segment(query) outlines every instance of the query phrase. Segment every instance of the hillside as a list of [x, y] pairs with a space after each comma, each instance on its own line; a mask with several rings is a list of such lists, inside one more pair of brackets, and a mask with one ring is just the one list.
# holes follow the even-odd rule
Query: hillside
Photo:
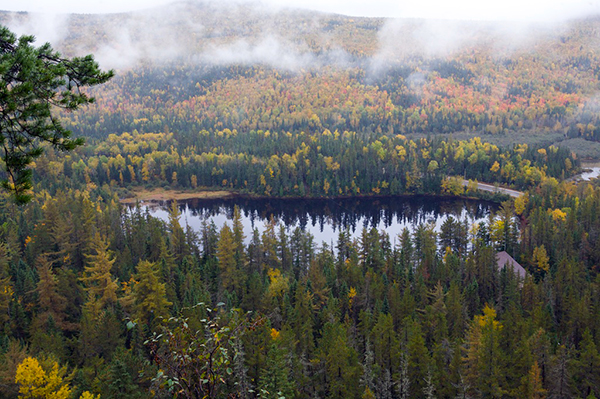
[[[355, 18], [289, 9], [273, 10], [245, 4], [181, 3], [174, 6], [124, 14], [58, 16], [62, 34], [52, 34], [58, 48], [69, 54], [93, 52], [103, 65], [118, 68], [118, 77], [95, 93], [99, 104], [86, 112], [67, 117], [74, 131], [92, 137], [105, 137], [110, 133], [174, 131], [175, 135], [213, 129], [300, 131], [345, 130], [391, 134], [451, 134], [460, 138], [479, 136], [498, 145], [511, 145], [517, 142], [566, 145], [584, 157], [600, 157], [600, 148], [596, 143], [582, 145], [581, 140], [600, 141], [600, 125], [597, 117], [600, 64], [598, 60], [600, 19], [592, 18], [553, 26], [467, 22]], [[39, 15], [3, 13], [0, 20], [13, 26], [34, 27]], [[58, 21], [46, 21], [42, 26], [58, 26]]]

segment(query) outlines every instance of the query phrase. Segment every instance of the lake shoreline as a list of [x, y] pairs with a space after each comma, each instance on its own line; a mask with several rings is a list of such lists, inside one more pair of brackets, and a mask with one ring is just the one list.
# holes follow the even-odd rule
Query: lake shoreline
[[249, 193], [242, 193], [233, 191], [202, 189], [198, 191], [193, 191], [169, 189], [158, 188], [153, 190], [141, 189], [131, 189], [135, 196], [120, 199], [121, 203], [127, 205], [134, 205], [138, 202], [142, 204], [159, 204], [172, 201], [215, 200], [223, 200], [239, 198], [241, 199], [286, 200], [294, 201], [303, 200], [333, 200], [362, 199], [413, 198], [434, 198], [442, 200], [460, 199], [473, 200], [481, 200], [496, 203], [502, 203], [500, 199], [496, 200], [485, 195], [475, 196], [460, 195], [460, 196], [449, 195], [423, 194], [398, 194], [394, 195], [390, 194], [383, 195], [379, 194], [370, 194], [344, 195], [328, 197], [298, 196], [277, 197], [265, 196]]
[[[275, 223], [277, 231], [282, 227], [290, 233], [297, 230], [310, 233], [315, 245], [329, 244], [335, 241], [341, 231], [347, 231], [353, 239], [358, 239], [365, 228], [385, 232], [396, 239], [407, 227], [411, 233], [420, 225], [426, 225], [439, 231], [444, 221], [451, 216], [455, 221], [464, 222], [469, 226], [488, 220], [490, 213], [496, 212], [500, 206], [496, 203], [478, 199], [472, 200], [453, 197], [445, 199], [423, 196], [356, 197], [345, 199], [286, 199], [276, 198], [260, 199], [239, 196], [226, 199], [206, 199], [181, 201], [177, 203], [182, 226], [189, 226], [194, 232], [201, 234], [202, 230], [213, 224], [218, 228], [227, 224], [232, 226], [235, 207], [239, 209], [246, 243], [249, 244], [257, 229], [260, 237], [271, 223]], [[135, 212], [146, 213], [168, 223], [172, 203], [161, 202], [132, 205], [123, 205], [127, 212]]]
[[142, 189], [132, 189], [131, 192], [135, 195], [131, 197], [119, 199], [122, 204], [134, 205], [138, 202], [143, 203], [155, 203], [175, 200], [180, 201], [198, 199], [225, 199], [237, 197], [239, 195], [234, 192], [221, 190], [217, 191], [212, 191], [207, 189], [198, 191], [191, 191], [157, 188], [152, 190]]

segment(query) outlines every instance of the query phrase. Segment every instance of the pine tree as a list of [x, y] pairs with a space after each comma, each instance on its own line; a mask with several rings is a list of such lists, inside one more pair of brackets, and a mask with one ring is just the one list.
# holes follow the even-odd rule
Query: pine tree
[[235, 250], [234, 250], [236, 266], [240, 269], [245, 266], [245, 259], [244, 242], [245, 236], [243, 230], [243, 225], [241, 217], [241, 213], [239, 207], [235, 204], [233, 214], [232, 227], [234, 246]]
[[315, 345], [314, 340], [314, 329], [315, 323], [312, 311], [314, 307], [313, 295], [310, 293], [305, 284], [299, 283], [296, 289], [294, 300], [294, 309], [290, 318], [292, 329], [296, 335], [298, 351], [308, 356], [311, 356], [314, 350]]
[[61, 328], [66, 328], [64, 311], [66, 307], [66, 300], [59, 292], [57, 278], [53, 272], [51, 264], [46, 255], [41, 255], [37, 257], [36, 263], [39, 280], [36, 289], [39, 295], [39, 304], [40, 310], [37, 316], [39, 324], [44, 325], [49, 316], [53, 318], [55, 324]]
[[109, 367], [108, 386], [106, 390], [102, 392], [102, 398], [109, 399], [133, 399], [142, 398], [144, 393], [140, 392], [140, 387], [133, 383], [133, 379], [124, 362], [118, 358], [115, 358], [111, 363]]
[[373, 344], [373, 349], [375, 361], [378, 366], [381, 370], [381, 376], [385, 370], [392, 371], [398, 367], [399, 360], [397, 356], [399, 352], [399, 340], [394, 329], [392, 317], [390, 314], [386, 314], [380, 313], [377, 322], [371, 332], [371, 337]]
[[578, 390], [583, 397], [587, 397], [591, 395], [600, 396], [600, 354], [589, 329], [585, 329], [583, 339], [580, 344], [579, 357], [574, 362], [574, 372], [573, 377], [576, 382]]
[[452, 281], [448, 290], [446, 297], [446, 303], [448, 327], [450, 338], [453, 340], [463, 337], [465, 326], [465, 311], [463, 305], [463, 300], [459, 286], [455, 281]]
[[483, 311], [483, 315], [475, 317], [475, 321], [481, 328], [480, 344], [478, 355], [479, 359], [478, 366], [478, 377], [476, 387], [483, 397], [499, 397], [502, 395], [501, 382], [500, 362], [502, 355], [500, 348], [500, 335], [499, 333], [502, 328], [502, 324], [496, 320], [496, 313], [494, 309], [486, 306]]
[[5, 243], [0, 243], [0, 326], [5, 325], [10, 319], [10, 307], [14, 294], [14, 290], [9, 273], [8, 260], [8, 256]]
[[262, 242], [262, 252], [264, 257], [265, 267], [270, 268], [276, 269], [281, 267], [281, 261], [278, 256], [277, 246], [278, 240], [275, 231], [276, 222], [272, 217], [269, 221], [265, 222], [265, 229], [261, 236]]
[[413, 398], [420, 397], [424, 391], [427, 374], [430, 366], [430, 357], [428, 349], [426, 347], [420, 324], [415, 319], [410, 323], [407, 347], [408, 355], [408, 372], [410, 383], [410, 397]]
[[293, 385], [290, 379], [290, 368], [287, 359], [287, 351], [283, 348], [279, 342], [281, 338], [272, 333], [272, 344], [267, 354], [266, 365], [265, 369], [261, 373], [261, 377], [258, 386], [258, 390], [261, 394], [261, 398], [277, 399], [284, 398], [291, 398], [293, 395]]
[[319, 358], [325, 368], [326, 388], [330, 398], [350, 398], [360, 396], [359, 386], [356, 382], [360, 379], [360, 370], [357, 355], [354, 349], [348, 346], [346, 330], [343, 325], [338, 322], [329, 322], [324, 325], [322, 337], [319, 343]]
[[226, 223], [222, 228], [219, 234], [219, 238], [216, 255], [219, 262], [220, 278], [223, 289], [228, 291], [231, 293], [241, 293], [242, 287], [242, 273], [236, 266], [236, 247], [233, 233]]
[[55, 150], [70, 151], [83, 144], [83, 138], [71, 139], [71, 132], [63, 127], [59, 119], [52, 115], [53, 108], [57, 107], [72, 111], [83, 105], [95, 101], [82, 88], [107, 82], [113, 75], [112, 71], [102, 72], [91, 55], [69, 59], [64, 58], [47, 43], [39, 47], [33, 46], [34, 36], [24, 36], [18, 38], [4, 26], [0, 30], [0, 63], [6, 66], [1, 70], [0, 89], [3, 93], [0, 108], [5, 112], [0, 127], [4, 149], [2, 155], [7, 175], [1, 183], [4, 188], [12, 192], [17, 203], [24, 203], [30, 200], [29, 190], [32, 186], [32, 172], [30, 168], [33, 161], [41, 156], [44, 150], [42, 143], [49, 143]]
[[169, 224], [170, 238], [170, 249], [175, 259], [179, 262], [189, 253], [187, 246], [186, 239], [184, 231], [179, 222], [180, 213], [177, 201], [172, 201], [169, 211]]

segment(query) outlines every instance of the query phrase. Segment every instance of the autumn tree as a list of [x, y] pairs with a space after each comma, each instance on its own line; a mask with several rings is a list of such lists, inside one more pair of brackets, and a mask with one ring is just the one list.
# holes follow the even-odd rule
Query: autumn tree
[[97, 234], [93, 246], [94, 254], [87, 255], [87, 265], [85, 269], [84, 275], [81, 279], [88, 294], [88, 301], [86, 306], [93, 316], [97, 317], [100, 311], [116, 304], [118, 287], [117, 279], [112, 276], [112, 268], [115, 261], [110, 250], [108, 240]]
[[[19, 365], [16, 372], [15, 381], [19, 386], [19, 397], [25, 399], [67, 399], [72, 397], [73, 389], [68, 382], [66, 367], [59, 367], [58, 363], [50, 359], [46, 359], [40, 363], [35, 357], [26, 357]], [[93, 395], [88, 391], [84, 391], [78, 399], [99, 399], [100, 395]]]
[[144, 323], [152, 326], [159, 323], [160, 318], [168, 316], [168, 308], [173, 304], [166, 299], [166, 289], [165, 285], [160, 278], [160, 273], [156, 264], [148, 261], [140, 261], [137, 266], [132, 295], [133, 295], [135, 317]]
[[50, 370], [44, 370], [37, 359], [32, 357], [28, 357], [18, 366], [15, 379], [16, 383], [20, 385], [19, 392], [21, 398], [60, 399], [66, 399], [70, 397], [71, 393], [71, 389], [64, 379], [66, 372], [66, 368], [60, 366], [55, 362], [51, 362]]

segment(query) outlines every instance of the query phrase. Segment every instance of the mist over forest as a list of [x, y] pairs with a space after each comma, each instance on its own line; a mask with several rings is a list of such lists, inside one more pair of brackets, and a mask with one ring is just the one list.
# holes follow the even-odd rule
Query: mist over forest
[[[282, 88], [297, 87], [297, 80], [351, 75], [348, 82], [362, 87], [354, 107], [346, 107], [336, 92], [341, 119], [349, 120], [351, 112], [364, 113], [358, 103], [366, 104], [368, 91], [407, 113], [425, 113], [431, 122], [433, 111], [448, 113], [438, 106], [443, 101], [455, 103], [448, 112], [460, 112], [459, 119], [484, 111], [488, 116], [484, 122], [468, 120], [441, 126], [406, 127], [407, 121], [398, 121], [395, 131], [403, 134], [452, 133], [460, 139], [488, 133], [509, 132], [519, 135], [525, 125], [527, 142], [546, 145], [561, 143], [584, 157], [598, 158], [600, 150], [596, 144], [584, 145], [580, 139], [596, 141], [597, 78], [598, 20], [593, 17], [544, 21], [484, 21], [368, 18], [354, 17], [247, 2], [176, 2], [171, 4], [134, 12], [110, 14], [63, 14], [3, 13], [1, 21], [19, 34], [35, 34], [39, 44], [47, 40], [68, 56], [93, 53], [102, 67], [117, 69], [117, 82], [128, 79], [131, 71], [164, 70], [170, 77], [136, 84], [178, 87], [168, 94], [176, 104], [202, 94], [208, 89], [212, 96], [219, 96], [219, 89], [210, 90], [210, 85], [229, 68], [261, 69], [261, 73], [272, 74]], [[357, 129], [348, 123], [322, 123], [322, 128], [344, 130]], [[494, 144], [511, 145], [512, 141], [493, 133], [485, 138]], [[516, 108], [532, 117], [521, 118], [506, 114], [505, 108]], [[114, 99], [113, 87], [107, 86], [98, 92], [99, 104], [103, 103], [103, 91]], [[456, 99], [464, 90], [474, 99]], [[222, 81], [235, 85], [241, 84], [230, 78]], [[225, 125], [230, 129], [239, 127], [230, 123]], [[329, 116], [317, 111], [322, 120]], [[494, 127], [488, 121], [495, 118]]]
[[[235, 1], [183, 1], [133, 12], [90, 14], [0, 12], [0, 23], [18, 35], [36, 35], [35, 47], [48, 42], [66, 58], [92, 54], [102, 69], [116, 73], [105, 84], [80, 89], [96, 101], [81, 107], [53, 107], [50, 121], [85, 139], [62, 151], [59, 142], [25, 135], [13, 121], [33, 124], [37, 119], [5, 101], [29, 83], [13, 72], [20, 67], [9, 33], [2, 31], [0, 69], [1, 180], [0, 203], [0, 397], [104, 398], [532, 398], [597, 398], [600, 391], [600, 181], [581, 181], [585, 162], [600, 160], [600, 15], [588, 15], [581, 3], [561, 17], [494, 20], [357, 17], [263, 3]], [[337, 239], [317, 243], [307, 220], [335, 224]], [[402, 216], [402, 231], [368, 221]], [[263, 216], [265, 225], [248, 233], [242, 220]], [[14, 174], [7, 154], [16, 149], [21, 168]], [[205, 203], [204, 219], [185, 205]], [[52, 90], [75, 90], [72, 82], [63, 81]], [[429, 220], [429, 209], [442, 209], [439, 219]], [[27, 146], [36, 147], [28, 156], [18, 155]], [[227, 220], [218, 226], [208, 214]], [[305, 221], [293, 226], [283, 223], [287, 219]]]

